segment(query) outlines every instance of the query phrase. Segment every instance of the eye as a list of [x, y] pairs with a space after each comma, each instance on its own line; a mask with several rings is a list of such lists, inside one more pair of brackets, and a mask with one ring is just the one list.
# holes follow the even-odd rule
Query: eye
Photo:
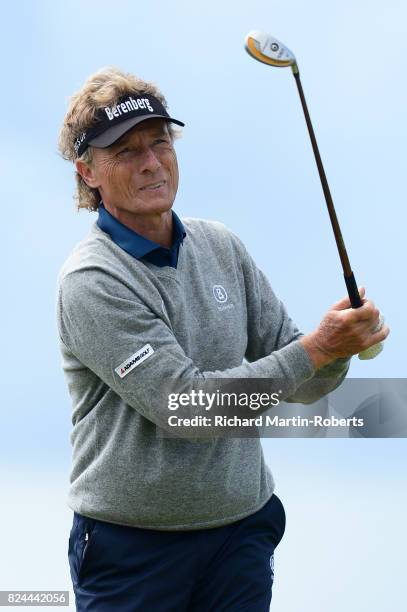
[[123, 157], [127, 155], [127, 154], [131, 152], [131, 149], [128, 147], [124, 147], [118, 151], [116, 155], [119, 157]]

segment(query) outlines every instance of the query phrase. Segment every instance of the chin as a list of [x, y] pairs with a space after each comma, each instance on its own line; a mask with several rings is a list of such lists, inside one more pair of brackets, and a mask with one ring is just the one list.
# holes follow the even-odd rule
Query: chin
[[153, 212], [158, 213], [162, 212], [163, 213], [172, 209], [173, 204], [173, 200], [164, 200], [157, 198], [157, 200], [150, 203], [145, 203], [142, 209], [144, 213]]

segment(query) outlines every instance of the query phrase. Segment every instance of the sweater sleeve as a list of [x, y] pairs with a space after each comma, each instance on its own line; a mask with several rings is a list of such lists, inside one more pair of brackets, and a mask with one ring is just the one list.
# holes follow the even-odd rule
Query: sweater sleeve
[[[129, 405], [158, 426], [170, 431], [168, 423], [168, 402], [163, 401], [166, 390], [172, 390], [175, 382], [177, 393], [190, 393], [196, 384], [206, 381], [225, 379], [267, 378], [277, 380], [281, 391], [280, 400], [292, 396], [296, 389], [314, 374], [313, 366], [301, 343], [294, 341], [252, 362], [220, 371], [201, 371], [186, 354], [178, 342], [170, 326], [144, 303], [130, 287], [103, 269], [84, 269], [71, 272], [60, 279], [57, 316], [59, 335], [64, 344], [82, 365], [90, 370]], [[126, 365], [138, 353], [138, 365], [130, 370]], [[150, 344], [149, 354], [143, 356], [143, 349]], [[193, 437], [196, 432], [192, 426], [187, 434]], [[125, 376], [120, 375], [120, 364], [125, 368]]]
[[[289, 315], [284, 304], [275, 294], [266, 276], [258, 267], [239, 238], [232, 233], [232, 239], [235, 243], [240, 255], [245, 287], [248, 318], [248, 343], [245, 357], [250, 362], [254, 362], [293, 344], [303, 345], [297, 341], [304, 335], [298, 328]], [[350, 365], [350, 358], [340, 358], [313, 372], [313, 376], [301, 383], [294, 392], [284, 401], [310, 404], [316, 401], [339, 386], [345, 377]], [[308, 353], [304, 350], [309, 360]]]

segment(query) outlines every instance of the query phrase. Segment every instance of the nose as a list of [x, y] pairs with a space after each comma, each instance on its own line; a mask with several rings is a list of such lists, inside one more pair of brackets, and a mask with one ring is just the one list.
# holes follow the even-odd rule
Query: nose
[[140, 157], [141, 158], [140, 165], [140, 171], [142, 172], [146, 171], [153, 172], [157, 171], [160, 168], [161, 164], [158, 158], [152, 149], [147, 146]]

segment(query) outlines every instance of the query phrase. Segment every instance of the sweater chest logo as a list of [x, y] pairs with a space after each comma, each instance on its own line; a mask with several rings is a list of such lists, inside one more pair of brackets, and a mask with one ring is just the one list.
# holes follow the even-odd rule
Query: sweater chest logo
[[215, 298], [215, 299], [218, 303], [223, 304], [227, 302], [228, 298], [227, 292], [226, 291], [223, 286], [219, 285], [214, 285], [213, 288], [213, 294]]
[[132, 355], [117, 367], [114, 371], [120, 376], [118, 377], [123, 378], [131, 371], [152, 355], [154, 351], [150, 344], [147, 344], [138, 351]]
[[229, 297], [225, 289], [222, 285], [213, 285], [213, 295], [218, 305], [218, 310], [226, 310], [234, 308], [234, 304], [228, 302]]

